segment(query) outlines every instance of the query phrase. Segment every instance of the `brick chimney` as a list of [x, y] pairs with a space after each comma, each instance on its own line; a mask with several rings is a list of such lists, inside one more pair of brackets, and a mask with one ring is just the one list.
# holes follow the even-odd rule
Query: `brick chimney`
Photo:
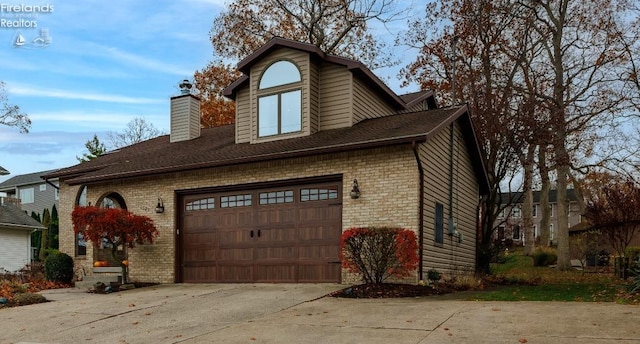
[[191, 93], [192, 84], [186, 79], [179, 84], [181, 94], [177, 96], [171, 97], [170, 104], [170, 142], [177, 142], [195, 139], [200, 136], [200, 99]]

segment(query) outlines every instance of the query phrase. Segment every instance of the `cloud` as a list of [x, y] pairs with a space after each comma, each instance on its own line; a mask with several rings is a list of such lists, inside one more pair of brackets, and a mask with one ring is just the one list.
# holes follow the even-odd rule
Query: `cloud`
[[7, 92], [14, 95], [25, 96], [32, 96], [50, 98], [72, 99], [126, 104], [158, 104], [163, 102], [164, 100], [148, 98], [133, 97], [111, 94], [84, 92], [73, 90], [68, 90], [49, 88], [41, 88], [18, 83], [7, 82]]
[[193, 70], [160, 61], [124, 51], [121, 50], [115, 47], [110, 47], [99, 45], [94, 45], [98, 48], [106, 52], [106, 56], [128, 64], [133, 65], [139, 68], [150, 70], [167, 74], [182, 76], [189, 76], [193, 75]]

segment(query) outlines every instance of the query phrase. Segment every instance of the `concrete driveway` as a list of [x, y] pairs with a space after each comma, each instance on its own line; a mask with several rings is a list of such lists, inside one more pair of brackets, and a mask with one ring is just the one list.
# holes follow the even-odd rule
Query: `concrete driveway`
[[77, 289], [52, 290], [42, 293], [53, 302], [0, 310], [0, 343], [421, 343], [640, 343], [640, 307], [608, 303], [512, 302], [484, 302], [462, 301], [439, 297], [365, 300], [339, 299], [323, 296], [344, 286], [332, 284], [233, 284], [189, 285], [171, 284], [104, 295], [89, 294]]

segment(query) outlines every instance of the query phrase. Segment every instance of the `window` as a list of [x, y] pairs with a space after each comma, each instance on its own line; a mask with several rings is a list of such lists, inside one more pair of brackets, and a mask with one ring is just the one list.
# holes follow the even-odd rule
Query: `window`
[[505, 213], [503, 208], [498, 214], [498, 218], [504, 218], [504, 215]]
[[267, 68], [262, 75], [259, 83], [258, 98], [258, 137], [263, 137], [289, 133], [297, 132], [302, 130], [302, 104], [301, 75], [297, 67], [292, 63], [288, 61], [278, 61]]
[[521, 210], [519, 206], [516, 206], [512, 208], [512, 217], [516, 218], [520, 218], [521, 216]]
[[444, 240], [444, 208], [442, 203], [436, 203], [435, 208], [435, 225], [434, 229], [435, 233], [435, 244], [439, 245], [443, 244]]
[[59, 189], [57, 188], [55, 188], [54, 191], [55, 196], [55, 200], [59, 200]]
[[286, 191], [281, 191], [263, 192], [259, 194], [259, 204], [262, 205], [272, 204], [291, 203], [293, 202], [293, 190], [284, 190]]
[[520, 230], [520, 226], [517, 225], [513, 227], [512, 234], [512, 238], [515, 240], [520, 240], [521, 231]]
[[21, 204], [25, 204], [34, 203], [34, 188], [27, 188], [25, 189], [20, 189], [20, 196]]
[[300, 190], [300, 201], [304, 202], [309, 201], [313, 201], [333, 199], [338, 199], [338, 193], [337, 188], [330, 188], [332, 189], [324, 188], [316, 188], [306, 189], [304, 188]]
[[554, 239], [554, 228], [553, 224], [550, 224], [549, 227], [549, 238], [552, 242]]
[[548, 216], [553, 217], [554, 215], [554, 205], [552, 204], [550, 204], [550, 215]]
[[533, 226], [534, 234], [534, 238], [537, 238], [539, 236], [538, 229], [537, 225], [535, 225]]
[[185, 210], [188, 211], [193, 211], [211, 209], [215, 208], [215, 198], [203, 198], [205, 199], [201, 199], [192, 201], [186, 203]]
[[[76, 256], [86, 256], [87, 246], [87, 242], [83, 238], [82, 234], [78, 233], [76, 236], [75, 245], [75, 252]], [[88, 206], [87, 197], [87, 187], [83, 185], [77, 195], [76, 202], [76, 206]]]
[[39, 187], [39, 191], [46, 191], [47, 187], [46, 184], [40, 184]]
[[220, 207], [223, 208], [233, 207], [252, 206], [252, 194], [242, 194], [239, 195], [222, 196], [220, 200]]
[[537, 210], [538, 206], [536, 205], [534, 205], [532, 211], [532, 217], [537, 217]]

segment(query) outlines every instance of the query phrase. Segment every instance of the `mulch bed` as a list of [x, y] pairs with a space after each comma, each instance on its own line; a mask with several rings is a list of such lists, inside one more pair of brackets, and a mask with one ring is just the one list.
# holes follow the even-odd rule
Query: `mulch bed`
[[330, 294], [331, 297], [348, 298], [391, 298], [414, 297], [441, 295], [454, 292], [456, 290], [446, 285], [439, 285], [435, 288], [431, 286], [423, 285], [402, 284], [394, 283], [383, 283], [381, 284], [363, 284], [351, 286], [337, 291]]

